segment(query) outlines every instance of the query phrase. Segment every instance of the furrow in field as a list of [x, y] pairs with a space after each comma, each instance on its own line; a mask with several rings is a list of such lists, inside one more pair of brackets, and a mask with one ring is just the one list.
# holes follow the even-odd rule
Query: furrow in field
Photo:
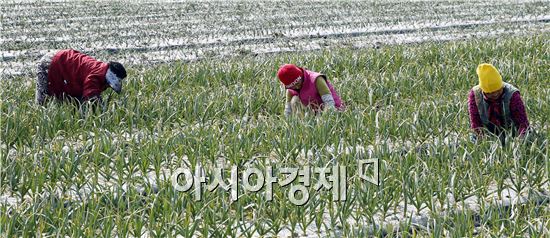
[[[381, 33], [389, 33], [401, 31], [436, 30], [443, 28], [454, 27], [473, 27], [483, 25], [509, 23], [536, 23], [538, 22], [545, 23], [549, 21], [550, 15], [544, 15], [542, 16], [528, 16], [502, 21], [493, 19], [489, 20], [441, 21], [401, 22], [393, 25], [387, 26], [380, 24], [370, 25], [366, 27], [353, 27], [345, 24], [339, 25], [317, 26], [307, 27], [296, 29], [283, 29], [279, 31], [275, 31], [275, 29], [268, 29], [264, 31], [282, 34], [277, 37], [298, 38], [306, 36], [319, 35], [326, 36], [342, 34], [343, 35], [368, 34], [380, 32]], [[236, 38], [230, 38], [234, 34], [223, 34], [227, 32], [220, 32], [224, 37], [216, 37], [217, 34], [207, 35], [199, 35], [196, 37], [205, 37], [212, 41], [231, 41], [238, 40], [238, 37], [245, 37], [252, 40], [255, 35], [256, 29], [252, 31], [235, 31]], [[28, 37], [21, 39], [16, 39], [17, 42], [24, 43], [54, 42], [57, 44], [73, 41], [69, 36], [50, 39], [44, 37], [32, 39]], [[110, 34], [101, 34], [96, 36], [75, 37], [74, 41], [78, 42], [86, 38], [92, 40], [100, 38], [107, 42], [114, 40], [108, 38]], [[147, 42], [161, 42], [167, 37], [163, 34], [159, 37], [155, 38], [155, 33], [149, 34], [146, 33]], [[141, 37], [135, 33], [121, 36], [127, 41], [135, 40]], [[203, 43], [208, 43], [201, 39], [188, 39], [189, 44]], [[12, 43], [12, 39], [0, 39], [6, 44]], [[139, 44], [144, 42], [131, 41], [132, 43]], [[182, 40], [186, 40], [185, 39], [175, 39], [175, 41]], [[264, 33], [264, 35], [273, 35]], [[230, 37], [224, 38], [227, 35]]]
[[[143, 52], [161, 50], [172, 50], [182, 48], [198, 49], [211, 47], [215, 45], [226, 46], [240, 46], [248, 44], [254, 44], [263, 43], [267, 44], [274, 43], [278, 41], [285, 41], [291, 44], [296, 41], [303, 41], [307, 39], [328, 38], [346, 39], [346, 38], [370, 35], [382, 35], [401, 34], [417, 32], [427, 32], [443, 31], [451, 29], [458, 29], [465, 30], [469, 28], [473, 29], [486, 26], [494, 25], [500, 28], [507, 25], [518, 25], [523, 24], [527, 25], [540, 24], [547, 27], [547, 24], [550, 20], [550, 16], [544, 16], [536, 18], [524, 18], [505, 21], [478, 21], [446, 22], [434, 24], [430, 23], [418, 23], [413, 25], [409, 24], [399, 25], [382, 28], [376, 27], [363, 27], [355, 29], [351, 28], [327, 29], [321, 28], [290, 32], [285, 32], [279, 36], [272, 36], [258, 37], [243, 35], [220, 37], [215, 37], [204, 39], [175, 38], [171, 39], [159, 38], [153, 38], [146, 41], [148, 42], [137, 42], [137, 45], [144, 45], [138, 47], [125, 44], [108, 44], [109, 39], [105, 43], [94, 41], [94, 44], [80, 46], [87, 51], [98, 51], [112, 49], [116, 51]], [[0, 51], [3, 61], [22, 60], [29, 58], [35, 59], [45, 52], [20, 51]], [[46, 48], [47, 44], [53, 44], [43, 39], [46, 45], [36, 48]], [[62, 45], [63, 41], [57, 42], [53, 43]], [[107, 48], [102, 44], [109, 45]]]
[[[145, 21], [149, 22], [156, 21], [195, 19], [201, 19], [205, 22], [216, 22], [216, 25], [222, 25], [231, 23], [236, 19], [242, 24], [246, 25], [259, 23], [282, 22], [298, 20], [300, 22], [312, 21], [317, 22], [327, 18], [331, 20], [338, 19], [348, 16], [364, 19], [367, 18], [379, 19], [388, 18], [402, 18], [406, 19], [412, 17], [421, 18], [442, 15], [446, 18], [467, 13], [484, 17], [509, 17], [513, 14], [517, 14], [517, 11], [508, 11], [501, 6], [497, 8], [488, 8], [482, 15], [472, 7], [472, 11], [467, 11], [445, 12], [438, 13], [437, 7], [429, 12], [409, 10], [412, 14], [392, 14], [392, 8], [376, 12], [370, 12], [368, 8], [364, 9], [359, 7], [350, 9], [344, 9], [349, 13], [343, 16], [340, 12], [331, 10], [323, 13], [325, 18], [302, 17], [300, 11], [294, 12], [285, 12], [284, 18], [277, 15], [273, 15], [257, 14], [245, 12], [238, 14], [226, 13], [224, 12], [219, 14], [227, 14], [228, 17], [214, 17], [210, 15], [205, 15], [201, 17], [197, 17], [175, 13], [164, 13], [160, 15], [157, 13], [150, 15], [141, 13], [127, 16], [125, 15], [109, 16], [109, 13], [103, 13], [100, 20], [93, 17], [82, 18], [80, 13], [79, 18], [59, 19], [59, 18], [54, 21], [49, 21], [50, 17], [45, 17], [38, 19], [33, 24], [34, 27], [38, 24], [47, 28], [57, 23], [62, 26], [79, 29], [79, 25], [87, 25], [91, 32], [95, 26], [103, 26], [105, 22], [114, 24], [128, 22]], [[10, 28], [10, 21], [4, 21], [5, 32], [13, 34], [21, 27]], [[19, 23], [22, 27], [29, 26], [28, 22], [23, 21]], [[544, 9], [537, 14], [545, 14]], [[139, 15], [139, 19], [133, 19], [135, 15]], [[536, 12], [530, 11], [525, 11], [536, 14]], [[62, 25], [63, 21], [68, 22]], [[16, 24], [20, 20], [14, 21]], [[396, 13], [401, 12], [397, 9]], [[98, 24], [89, 24], [92, 22]], [[239, 28], [239, 25], [233, 26]], [[162, 18], [167, 17], [168, 19]], [[238, 15], [238, 17], [233, 16]]]
[[[214, 43], [198, 45], [191, 47], [183, 47], [179, 45], [163, 46], [154, 48], [146, 47], [108, 48], [102, 47], [82, 49], [86, 52], [98, 56], [99, 59], [106, 60], [114, 58], [122, 62], [134, 65], [150, 64], [170, 62], [178, 60], [189, 61], [212, 57], [233, 56], [252, 53], [259, 54], [284, 52], [307, 51], [325, 49], [332, 47], [348, 47], [361, 48], [389, 44], [405, 44], [432, 41], [444, 41], [492, 37], [507, 35], [519, 35], [550, 32], [550, 25], [546, 24], [520, 24], [500, 25], [497, 31], [485, 28], [469, 27], [462, 25], [452, 25], [446, 28], [438, 28], [434, 31], [426, 30], [395, 30], [371, 32], [367, 34], [359, 34], [353, 33], [345, 37], [341, 34], [298, 37], [291, 41], [285, 38], [281, 39], [274, 38], [238, 40], [234, 42]], [[34, 69], [34, 63], [40, 56], [49, 51], [40, 51], [36, 52], [25, 52], [23, 60], [0, 61], [0, 73], [7, 75], [16, 75], [27, 73]], [[8, 56], [6, 57], [21, 58], [21, 56]], [[493, 26], [485, 24], [481, 27]]]
[[[409, 9], [424, 9], [430, 3], [413, 3], [409, 2], [405, 5], [392, 3], [350, 2], [344, 5], [334, 4], [330, 1], [319, 2], [318, 4], [304, 5], [295, 5], [282, 2], [275, 4], [271, 1], [260, 1], [256, 2], [249, 2], [245, 5], [240, 4], [233, 2], [216, 2], [214, 6], [207, 4], [187, 3], [183, 2], [163, 4], [153, 3], [149, 4], [129, 2], [129, 7], [125, 8], [124, 11], [120, 11], [121, 4], [110, 4], [98, 2], [94, 2], [71, 4], [71, 8], [67, 10], [67, 3], [52, 5], [54, 4], [32, 4], [28, 5], [16, 4], [18, 5], [1, 3], [0, 6], [10, 10], [2, 13], [2, 16], [6, 19], [18, 19], [31, 16], [36, 17], [35, 12], [42, 11], [41, 17], [54, 18], [59, 17], [59, 13], [68, 16], [76, 17], [84, 15], [93, 15], [99, 12], [106, 15], [114, 14], [128, 16], [139, 14], [155, 12], [183, 12], [187, 14], [196, 15], [204, 14], [201, 11], [232, 14], [245, 12], [249, 10], [260, 9], [264, 12], [267, 11], [272, 12], [283, 9], [289, 13], [303, 12], [304, 10], [323, 11], [327, 11], [327, 7], [333, 11], [345, 9], [349, 10], [349, 7], [358, 8], [363, 8], [367, 11], [374, 7], [383, 7], [390, 6], [395, 10], [405, 7]], [[477, 8], [487, 6], [491, 3], [479, 2], [473, 2], [468, 4], [462, 3], [439, 2], [437, 5], [430, 4], [433, 9], [452, 10], [470, 8]], [[517, 1], [508, 3], [503, 2], [499, 7], [505, 7], [508, 5], [518, 5]]]
[[49, 25], [42, 27], [34, 27], [22, 29], [5, 29], [3, 35], [0, 39], [5, 48], [17, 49], [25, 46], [21, 44], [48, 41], [81, 41], [85, 39], [89, 41], [107, 41], [111, 37], [121, 38], [127, 41], [140, 36], [144, 38], [164, 36], [177, 37], [186, 37], [209, 38], [229, 34], [238, 34], [261, 35], [268, 31], [281, 33], [286, 35], [295, 31], [302, 31], [307, 32], [318, 28], [330, 30], [334, 28], [357, 28], [357, 26], [380, 27], [384, 28], [390, 26], [398, 28], [410, 25], [440, 25], [446, 22], [475, 21], [501, 21], [506, 18], [512, 20], [544, 17], [545, 15], [516, 16], [512, 15], [495, 17], [490, 15], [480, 16], [466, 13], [446, 16], [433, 14], [426, 17], [418, 15], [414, 17], [401, 17], [408, 15], [388, 16], [380, 18], [370, 17], [340, 17], [333, 19], [328, 23], [322, 23], [315, 21], [303, 20], [296, 23], [299, 19], [280, 21], [265, 21], [258, 19], [253, 19], [254, 21], [244, 23], [237, 27], [225, 27], [231, 25], [231, 22], [222, 22], [211, 28], [201, 26], [201, 19], [158, 19], [147, 22], [147, 28], [137, 34], [135, 27], [144, 24], [140, 22], [130, 22], [118, 24], [114, 22], [106, 24], [70, 25], [65, 25], [60, 29], [54, 25]]

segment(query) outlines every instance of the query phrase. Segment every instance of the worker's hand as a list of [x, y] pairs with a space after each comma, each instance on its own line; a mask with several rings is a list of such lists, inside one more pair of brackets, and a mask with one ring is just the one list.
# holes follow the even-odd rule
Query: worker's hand
[[528, 143], [540, 142], [541, 141], [538, 134], [533, 128], [528, 128], [526, 131], [519, 136], [523, 141], [523, 142]]
[[470, 141], [476, 144], [480, 143], [480, 142], [485, 139], [483, 138], [485, 137], [482, 131], [478, 130], [479, 131], [474, 131], [474, 133], [471, 133], [470, 136]]
[[324, 105], [324, 106], [322, 110], [322, 114], [331, 114], [339, 111], [337, 109], [333, 104], [328, 104]]
[[103, 104], [103, 100], [102, 100], [101, 96], [97, 95], [98, 96], [93, 96], [85, 100], [81, 103], [81, 114], [83, 117], [87, 115], [90, 111], [93, 112], [97, 111], [97, 110], [101, 109], [101, 105]]
[[292, 115], [293, 111], [292, 112], [292, 107], [290, 103], [291, 102], [286, 103], [285, 106], [284, 113], [285, 117], [288, 117]]

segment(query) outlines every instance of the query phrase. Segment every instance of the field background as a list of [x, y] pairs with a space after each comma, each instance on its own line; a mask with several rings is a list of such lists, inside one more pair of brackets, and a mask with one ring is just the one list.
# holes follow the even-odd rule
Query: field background
[[395, 0], [375, 1], [203, 1], [51, 1], [7, 0], [0, 3], [2, 22], [2, 33], [0, 37], [0, 72], [5, 76], [29, 74], [34, 67], [33, 63], [47, 52], [65, 48], [75, 48], [100, 58], [117, 59], [125, 63], [137, 65], [171, 62], [175, 60], [194, 60], [206, 58], [284, 52], [306, 51], [344, 47], [353, 48], [378, 47], [382, 45], [432, 41], [441, 41], [514, 35], [531, 35], [549, 31], [550, 7], [548, 1], [517, 0], [511, 1], [399, 1]]
[[[0, 236], [8, 236], [229, 236], [349, 236], [409, 234], [427, 236], [547, 236], [550, 232], [550, 209], [548, 202], [550, 84], [549, 1], [513, 1], [315, 2], [158, 2], [2, 1], [1, 61]], [[310, 200], [305, 206], [294, 206], [288, 199], [288, 187], [274, 189], [274, 201], [266, 202], [264, 193], [242, 193], [238, 201], [231, 204], [228, 191], [205, 192], [202, 201], [193, 201], [193, 193], [175, 192], [169, 179], [176, 167], [194, 166], [285, 167], [347, 165], [349, 175], [353, 175], [359, 158], [380, 158], [382, 183], [378, 187], [349, 177], [348, 202], [332, 202], [331, 191], [310, 191]], [[104, 60], [119, 60], [128, 65], [129, 75], [120, 96], [106, 90], [103, 111], [82, 116], [74, 106], [52, 103], [46, 107], [34, 106], [34, 62], [45, 52], [68, 47], [82, 50]], [[520, 88], [532, 126], [538, 133], [528, 141], [510, 138], [505, 147], [491, 139], [475, 145], [468, 140], [467, 92], [477, 81], [474, 68], [483, 61], [497, 65], [505, 80]], [[327, 74], [348, 106], [346, 112], [312, 117], [283, 118], [284, 92], [274, 74], [283, 63], [293, 63]]]

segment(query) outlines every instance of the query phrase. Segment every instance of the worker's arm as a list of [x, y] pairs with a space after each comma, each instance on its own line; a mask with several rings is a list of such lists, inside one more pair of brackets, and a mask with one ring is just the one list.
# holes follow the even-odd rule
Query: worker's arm
[[102, 87], [98, 79], [93, 76], [88, 77], [84, 82], [83, 89], [83, 94], [81, 100], [83, 113], [84, 113], [91, 110], [95, 111], [101, 104], [102, 106], [101, 87]]
[[475, 94], [473, 90], [471, 90], [468, 97], [468, 107], [470, 123], [471, 128], [477, 137], [484, 135], [483, 134], [482, 127], [483, 127], [476, 102], [475, 98]]
[[514, 122], [518, 127], [519, 134], [522, 136], [526, 134], [529, 128], [529, 122], [527, 116], [527, 115], [524, 104], [522, 100], [519, 92], [515, 92], [512, 96], [510, 100], [510, 107], [511, 115], [512, 119]]
[[335, 109], [335, 101], [329, 88], [324, 77], [320, 76], [316, 78], [316, 86], [318, 91], [321, 96], [322, 102], [323, 100], [325, 110], [330, 110]]
[[288, 116], [292, 114], [292, 109], [291, 102], [293, 97], [295, 96], [293, 92], [289, 90], [286, 90], [286, 100], [284, 114], [286, 116]]

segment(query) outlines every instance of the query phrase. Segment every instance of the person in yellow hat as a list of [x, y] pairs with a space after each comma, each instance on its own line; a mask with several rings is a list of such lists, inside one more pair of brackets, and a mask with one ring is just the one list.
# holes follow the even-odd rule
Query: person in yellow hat
[[499, 72], [493, 65], [484, 63], [479, 65], [476, 70], [479, 80], [479, 84], [475, 86], [470, 90], [468, 103], [471, 128], [474, 132], [474, 140], [484, 136], [485, 131], [498, 135], [504, 144], [505, 131], [510, 130], [516, 135], [524, 135], [529, 130], [529, 123], [523, 102], [518, 89], [512, 85], [503, 81]]

